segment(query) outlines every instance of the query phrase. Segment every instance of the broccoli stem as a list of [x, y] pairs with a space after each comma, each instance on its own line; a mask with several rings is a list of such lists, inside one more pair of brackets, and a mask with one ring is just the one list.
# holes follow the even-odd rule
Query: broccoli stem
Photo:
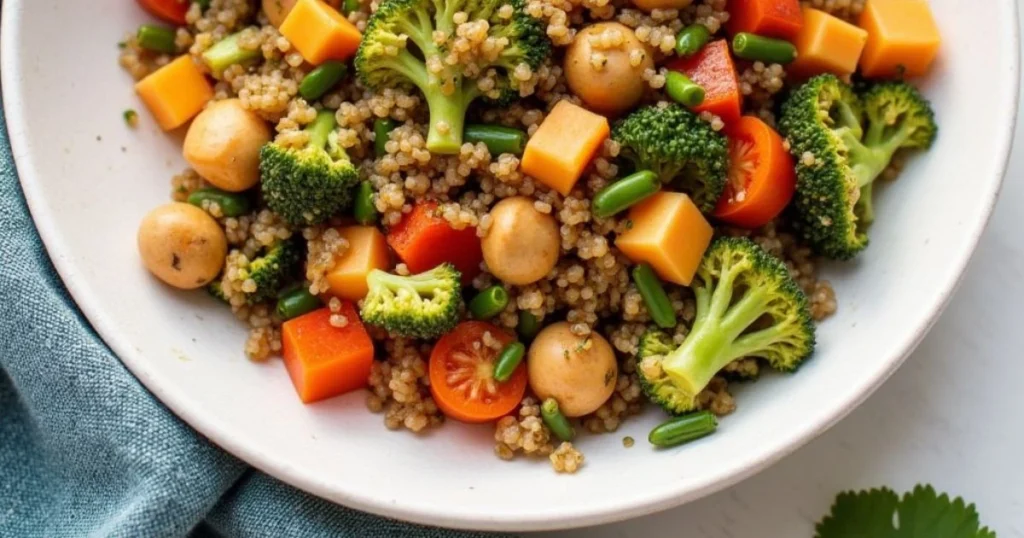
[[466, 111], [472, 98], [467, 98], [466, 92], [458, 90], [452, 95], [445, 95], [439, 86], [439, 81], [435, 81], [432, 85], [424, 90], [430, 113], [430, 122], [426, 144], [427, 150], [439, 154], [457, 154], [462, 146]]
[[306, 147], [324, 148], [327, 145], [330, 134], [336, 126], [335, 112], [328, 110], [324, 110], [319, 112], [313, 122], [306, 127], [306, 131], [309, 135], [309, 140]]
[[259, 48], [255, 49], [250, 49], [242, 48], [239, 43], [241, 31], [225, 38], [208, 49], [202, 56], [203, 60], [213, 72], [218, 73], [233, 65], [250, 61], [262, 56], [262, 52]]
[[418, 274], [407, 276], [395, 275], [378, 270], [374, 270], [367, 278], [376, 284], [384, 286], [393, 290], [404, 289], [422, 296], [432, 296], [439, 289], [444, 288], [447, 284], [444, 280], [436, 277], [433, 270]]
[[681, 346], [666, 357], [662, 364], [663, 370], [675, 384], [690, 394], [696, 396], [722, 368], [731, 362], [763, 347], [765, 341], [772, 341], [776, 336], [776, 329], [767, 329], [746, 335], [742, 334], [766, 312], [770, 295], [769, 289], [762, 287], [748, 289], [742, 297], [733, 304], [734, 279], [743, 269], [734, 266], [725, 269], [713, 293], [709, 296], [706, 287], [695, 288], [698, 315], [690, 332]]

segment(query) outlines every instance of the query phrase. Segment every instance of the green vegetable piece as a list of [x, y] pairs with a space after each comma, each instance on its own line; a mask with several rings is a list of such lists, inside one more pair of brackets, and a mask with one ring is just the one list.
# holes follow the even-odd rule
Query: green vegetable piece
[[199, 5], [201, 10], [206, 11], [210, 6], [211, 0], [193, 0], [193, 3]]
[[262, 52], [260, 48], [252, 49], [244, 48], [238, 43], [242, 32], [238, 32], [227, 37], [215, 44], [202, 54], [203, 60], [214, 73], [220, 73], [230, 66], [249, 62], [262, 57]]
[[269, 208], [294, 226], [306, 226], [324, 223], [332, 217], [340, 215], [350, 210], [355, 189], [358, 182], [358, 173], [344, 150], [338, 143], [334, 110], [323, 110], [305, 130], [310, 135], [308, 144], [302, 148], [285, 147], [274, 143], [265, 144], [260, 153], [261, 185], [263, 196]]
[[788, 41], [760, 36], [752, 33], [740, 32], [735, 35], [732, 42], [733, 53], [740, 58], [752, 61], [760, 61], [768, 63], [788, 64], [795, 60], [797, 53], [796, 47]]
[[206, 287], [207, 292], [213, 297], [225, 303], [229, 303], [229, 300], [223, 290], [221, 277], [219, 277], [208, 284]]
[[465, 127], [464, 134], [464, 140], [474, 144], [482, 142], [486, 145], [491, 155], [496, 157], [501, 154], [507, 153], [515, 155], [522, 155], [528, 137], [526, 131], [498, 125], [470, 124]]
[[356, 193], [354, 204], [354, 216], [358, 223], [362, 225], [370, 225], [376, 223], [378, 218], [378, 213], [374, 201], [374, 190], [372, 184], [368, 181], [363, 181], [360, 184]]
[[486, 320], [493, 318], [502, 312], [508, 304], [509, 300], [509, 296], [507, 291], [502, 285], [494, 285], [479, 292], [469, 303], [468, 307], [471, 314], [475, 319]]
[[176, 43], [176, 33], [174, 29], [154, 24], [144, 24], [139, 27], [136, 38], [139, 46], [147, 50], [161, 53], [172, 54], [176, 53], [178, 49]]
[[223, 216], [228, 217], [236, 217], [247, 214], [251, 211], [251, 202], [248, 196], [240, 193], [234, 193], [225, 191], [212, 187], [206, 187], [195, 190], [191, 193], [187, 200], [189, 203], [205, 210], [212, 202], [218, 205]]
[[125, 122], [128, 126], [133, 128], [137, 126], [139, 121], [139, 117], [137, 112], [133, 109], [128, 109], [123, 112], [123, 118]]
[[[490, 106], [503, 107], [521, 98], [521, 91], [526, 89], [522, 77], [523, 69], [537, 70], [550, 55], [551, 45], [543, 23], [527, 14], [525, 0], [466, 3], [453, 0], [426, 2], [419, 0], [387, 0], [370, 16], [354, 61], [356, 70], [364, 85], [371, 89], [398, 88], [409, 90], [415, 87], [421, 92], [429, 110], [426, 149], [435, 154], [457, 154], [463, 144], [466, 111], [478, 99], [486, 99]], [[451, 36], [458, 24], [453, 21], [459, 12], [470, 14], [470, 19], [488, 21], [487, 36], [507, 42], [500, 54], [478, 58], [472, 65], [472, 71], [467, 72], [468, 63], [449, 65], [444, 63], [449, 46], [435, 42], [438, 31]], [[493, 72], [487, 84], [482, 86], [480, 74]], [[430, 70], [438, 65], [444, 66], [442, 77]]]
[[360, 0], [345, 0], [342, 7], [344, 14], [349, 14], [360, 9], [361, 5]]
[[281, 294], [278, 300], [276, 309], [279, 316], [284, 320], [288, 320], [302, 315], [320, 308], [323, 304], [319, 297], [310, 293], [307, 286], [303, 285], [297, 289], [291, 290], [287, 293]]
[[675, 190], [687, 193], [704, 214], [713, 211], [725, 187], [728, 169], [728, 154], [727, 139], [722, 133], [714, 131], [708, 123], [681, 104], [671, 104], [667, 106], [646, 106], [638, 109], [616, 123], [612, 130], [612, 138], [621, 145], [619, 159], [633, 170], [649, 170], [655, 173], [663, 183]]
[[677, 54], [682, 57], [688, 57], [700, 51], [711, 38], [711, 34], [707, 27], [701, 24], [693, 24], [682, 29], [677, 35], [675, 49]]
[[526, 351], [525, 345], [520, 342], [512, 342], [503, 348], [496, 361], [494, 369], [493, 376], [496, 381], [503, 382], [508, 381], [522, 361]]
[[280, 241], [264, 249], [243, 268], [256, 285], [255, 291], [246, 294], [246, 300], [248, 304], [256, 304], [275, 299], [280, 292], [287, 284], [295, 281], [301, 271], [302, 263], [305, 258], [304, 252], [305, 242], [299, 234], [289, 239]]
[[541, 410], [542, 419], [554, 435], [563, 441], [567, 442], [572, 441], [575, 435], [575, 431], [568, 419], [560, 411], [558, 402], [553, 398], [548, 398], [542, 403]]
[[341, 81], [346, 74], [348, 69], [345, 63], [337, 61], [327, 61], [316, 68], [305, 76], [299, 86], [299, 93], [306, 101], [311, 102], [317, 100], [329, 91]]
[[532, 341], [541, 329], [540, 320], [533, 314], [525, 310], [520, 310], [518, 322], [516, 329], [518, 334], [523, 341]]
[[677, 317], [670, 299], [665, 291], [661, 281], [649, 264], [642, 264], [635, 267], [632, 272], [633, 279], [653, 320], [659, 327], [667, 329], [677, 326]]
[[817, 524], [815, 538], [996, 538], [996, 533], [982, 526], [974, 504], [968, 504], [961, 497], [952, 498], [946, 494], [938, 495], [932, 486], [919, 485], [901, 498], [891, 489], [883, 488], [857, 492], [843, 492], [838, 495], [832, 507], [830, 514]]
[[651, 444], [660, 447], [668, 447], [677, 446], [709, 435], [717, 429], [717, 419], [710, 411], [700, 411], [695, 413], [673, 418], [663, 423], [651, 430], [648, 439]]
[[387, 155], [386, 144], [389, 140], [391, 131], [395, 129], [398, 125], [394, 120], [378, 118], [374, 120], [373, 130], [375, 135], [374, 140], [374, 150], [377, 157]]
[[666, 76], [665, 91], [672, 100], [691, 108], [700, 105], [705, 100], [705, 91], [703, 87], [697, 84], [684, 74], [674, 71], [669, 71]]
[[681, 415], [698, 409], [697, 397], [720, 371], [736, 359], [748, 357], [762, 359], [775, 370], [792, 373], [813, 351], [815, 344], [815, 328], [806, 296], [790, 274], [785, 264], [747, 238], [723, 237], [714, 241], [708, 249], [691, 285], [696, 305], [695, 318], [690, 331], [681, 344], [676, 343], [670, 335], [658, 329], [649, 329], [641, 338], [637, 355], [637, 372], [642, 390], [650, 400], [672, 415]]
[[819, 254], [842, 260], [853, 258], [868, 245], [868, 226], [874, 218], [872, 198], [873, 183], [889, 165], [896, 151], [927, 149], [934, 143], [938, 129], [931, 106], [914, 87], [903, 82], [870, 83], [856, 90], [833, 75], [820, 75], [797, 87], [783, 104], [778, 124], [780, 132], [790, 143], [790, 151], [796, 163], [797, 189], [792, 202], [795, 228]]
[[368, 293], [363, 301], [360, 316], [364, 323], [385, 329], [393, 335], [423, 339], [433, 339], [451, 331], [459, 321], [459, 315], [462, 304], [461, 283], [461, 274], [452, 264], [445, 263], [423, 273], [407, 276], [394, 275], [376, 269], [367, 275]]
[[647, 170], [634, 173], [605, 187], [594, 196], [592, 203], [592, 212], [599, 218], [608, 218], [634, 205], [656, 193], [661, 189], [661, 182], [655, 173]]

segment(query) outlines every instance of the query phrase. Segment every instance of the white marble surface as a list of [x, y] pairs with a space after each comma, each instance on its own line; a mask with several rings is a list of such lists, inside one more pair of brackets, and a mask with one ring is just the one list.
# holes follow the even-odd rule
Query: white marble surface
[[814, 522], [827, 512], [837, 491], [886, 485], [902, 491], [918, 483], [931, 483], [941, 490], [961, 495], [977, 504], [983, 521], [1004, 538], [1024, 537], [1024, 310], [1024, 227], [1020, 218], [1024, 202], [1024, 130], [1020, 123], [1001, 199], [960, 289], [939, 322], [901, 369], [861, 407], [831, 430], [770, 469], [730, 489], [670, 511], [612, 525], [534, 535], [546, 538], [639, 538], [670, 536], [680, 538], [811, 538]]

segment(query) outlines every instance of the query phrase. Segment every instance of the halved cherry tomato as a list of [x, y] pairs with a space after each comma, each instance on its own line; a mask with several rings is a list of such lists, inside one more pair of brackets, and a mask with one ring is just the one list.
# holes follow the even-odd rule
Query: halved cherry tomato
[[500, 351], [487, 346], [482, 342], [486, 331], [504, 347], [515, 339], [510, 334], [488, 323], [477, 321], [469, 321], [460, 324], [451, 332], [441, 337], [433, 348], [429, 364], [430, 389], [436, 403], [446, 416], [463, 422], [474, 423], [488, 422], [509, 414], [519, 405], [524, 396], [528, 382], [528, 373], [523, 362], [506, 382], [499, 382], [494, 379], [493, 368]]
[[723, 221], [745, 228], [756, 228], [766, 224], [780, 214], [790, 201], [795, 191], [796, 178], [794, 161], [785, 147], [781, 136], [761, 120], [752, 116], [744, 116], [726, 129], [729, 138], [730, 166], [727, 184], [714, 212], [714, 216]]
[[138, 3], [151, 14], [168, 22], [176, 24], [180, 26], [186, 24], [186, 14], [191, 4], [191, 0], [138, 0]]

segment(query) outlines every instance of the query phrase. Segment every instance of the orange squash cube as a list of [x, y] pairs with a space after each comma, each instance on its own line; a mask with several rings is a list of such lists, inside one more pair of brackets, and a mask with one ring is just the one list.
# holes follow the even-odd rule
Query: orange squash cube
[[650, 197], [631, 209], [628, 215], [633, 227], [618, 236], [614, 244], [634, 263], [649, 263], [662, 279], [684, 286], [690, 285], [704, 254], [712, 239], [713, 229], [690, 198], [684, 193], [663, 191]]
[[852, 74], [856, 69], [860, 57], [868, 38], [866, 31], [832, 15], [816, 9], [804, 7], [803, 11], [804, 25], [792, 41], [798, 52], [796, 60], [789, 66], [788, 71], [800, 77], [807, 77], [827, 72], [842, 76]]
[[345, 61], [354, 55], [361, 41], [361, 35], [358, 29], [334, 7], [320, 0], [298, 0], [278, 30], [302, 55], [307, 62], [317, 65], [329, 60]]
[[921, 76], [927, 72], [938, 51], [941, 41], [938, 29], [928, 3], [924, 0], [868, 0], [859, 19], [859, 26], [867, 32], [868, 37], [860, 63], [861, 73], [867, 77], [888, 77], [901, 75], [905, 77]]
[[366, 280], [368, 273], [374, 269], [387, 270], [390, 266], [390, 256], [385, 237], [375, 226], [351, 226], [338, 229], [341, 236], [348, 242], [349, 246], [343, 255], [336, 262], [334, 267], [326, 276], [330, 289], [330, 293], [342, 299], [357, 301], [365, 297], [368, 291]]
[[213, 88], [203, 73], [187, 53], [160, 68], [138, 82], [135, 87], [136, 91], [163, 130], [170, 131], [183, 125], [197, 115], [214, 96]]
[[521, 167], [524, 172], [563, 195], [569, 194], [596, 152], [610, 134], [610, 127], [606, 118], [567, 101], [560, 101], [554, 107], [528, 142], [521, 161]]

